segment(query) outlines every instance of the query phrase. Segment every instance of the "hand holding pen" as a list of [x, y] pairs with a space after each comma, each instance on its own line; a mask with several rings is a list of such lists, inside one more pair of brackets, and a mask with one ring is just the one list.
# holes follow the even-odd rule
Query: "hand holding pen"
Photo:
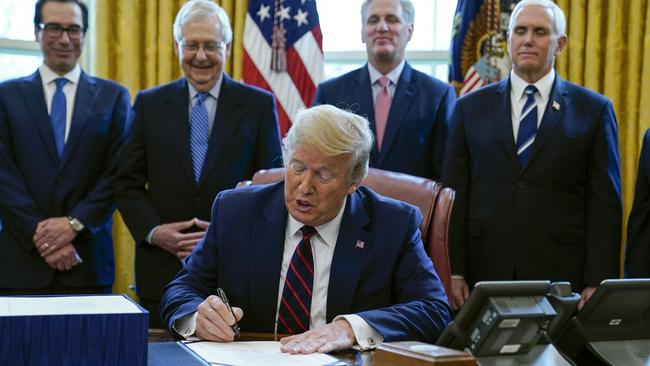
[[[225, 294], [220, 288], [215, 295], [211, 295], [202, 302], [197, 308], [196, 327], [195, 335], [204, 340], [223, 342], [233, 341], [235, 336], [239, 335], [239, 328], [237, 321], [241, 320], [243, 316], [243, 312], [241, 308], [235, 307], [231, 307]], [[223, 295], [222, 297], [216, 295]]]

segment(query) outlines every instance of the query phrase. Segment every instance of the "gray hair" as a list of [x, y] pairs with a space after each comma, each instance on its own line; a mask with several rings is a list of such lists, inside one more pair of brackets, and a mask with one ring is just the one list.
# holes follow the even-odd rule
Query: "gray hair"
[[330, 105], [320, 105], [298, 112], [290, 130], [284, 139], [284, 145], [282, 151], [285, 165], [291, 162], [294, 152], [299, 148], [307, 148], [316, 150], [328, 157], [332, 157], [347, 154], [351, 155], [352, 166], [350, 172], [350, 180], [355, 183], [361, 182], [368, 172], [368, 162], [373, 143], [373, 136], [369, 126], [369, 122], [364, 118], [353, 113], [342, 110]]
[[540, 6], [551, 10], [553, 16], [554, 34], [557, 36], [566, 36], [566, 20], [563, 10], [556, 4], [549, 0], [523, 0], [518, 2], [512, 12], [510, 17], [508, 31], [511, 33], [514, 27], [516, 17], [523, 8], [527, 6]]
[[[410, 25], [414, 25], [414, 21], [415, 13], [413, 5], [411, 0], [399, 0], [402, 10], [402, 15], [406, 23]], [[372, 0], [366, 0], [362, 3], [361, 10], [362, 24], [364, 24], [366, 20], [367, 13], [367, 9], [369, 4]]]
[[181, 43], [183, 35], [182, 32], [184, 27], [188, 22], [205, 20], [216, 15], [220, 23], [221, 27], [221, 39], [225, 44], [229, 44], [232, 40], [233, 34], [228, 15], [223, 8], [209, 0], [189, 0], [180, 9], [175, 19], [173, 26], [173, 32], [174, 38], [177, 43]]

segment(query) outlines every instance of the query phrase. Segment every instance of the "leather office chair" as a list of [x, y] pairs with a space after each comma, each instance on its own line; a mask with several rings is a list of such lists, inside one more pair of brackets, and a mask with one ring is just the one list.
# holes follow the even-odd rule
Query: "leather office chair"
[[[456, 192], [450, 188], [443, 188], [442, 184], [428, 179], [405, 174], [370, 168], [367, 177], [362, 181], [362, 185], [372, 189], [380, 194], [412, 204], [420, 208], [423, 218], [420, 228], [423, 242], [428, 255], [432, 258], [436, 271], [442, 282], [447, 294], [450, 295], [451, 273], [448, 250], [448, 230], [451, 211]], [[279, 182], [285, 178], [285, 168], [275, 168], [277, 169], [261, 170], [255, 173], [252, 180], [240, 182], [237, 187], [253, 184], [263, 184]]]

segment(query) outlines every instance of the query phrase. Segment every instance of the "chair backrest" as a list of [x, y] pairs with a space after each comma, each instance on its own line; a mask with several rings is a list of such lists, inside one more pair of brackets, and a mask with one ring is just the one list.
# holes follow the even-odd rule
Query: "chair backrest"
[[[450, 295], [451, 274], [448, 250], [448, 230], [451, 211], [456, 193], [450, 188], [443, 188], [441, 184], [429, 179], [413, 176], [406, 174], [370, 168], [367, 177], [362, 181], [362, 185], [368, 187], [382, 195], [406, 202], [418, 207], [422, 213], [423, 219], [420, 229], [423, 241], [428, 254], [432, 259], [436, 270], [448, 295]], [[255, 173], [252, 180], [240, 182], [237, 187], [253, 184], [264, 184], [278, 182], [284, 179], [285, 173], [284, 167], [266, 170], [261, 170]]]

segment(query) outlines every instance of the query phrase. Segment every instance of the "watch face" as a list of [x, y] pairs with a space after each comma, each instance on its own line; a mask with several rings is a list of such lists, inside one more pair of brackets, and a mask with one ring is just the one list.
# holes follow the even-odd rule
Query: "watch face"
[[70, 222], [70, 224], [74, 230], [78, 232], [82, 230], [83, 230], [84, 227], [79, 220], [75, 219], [71, 219]]

